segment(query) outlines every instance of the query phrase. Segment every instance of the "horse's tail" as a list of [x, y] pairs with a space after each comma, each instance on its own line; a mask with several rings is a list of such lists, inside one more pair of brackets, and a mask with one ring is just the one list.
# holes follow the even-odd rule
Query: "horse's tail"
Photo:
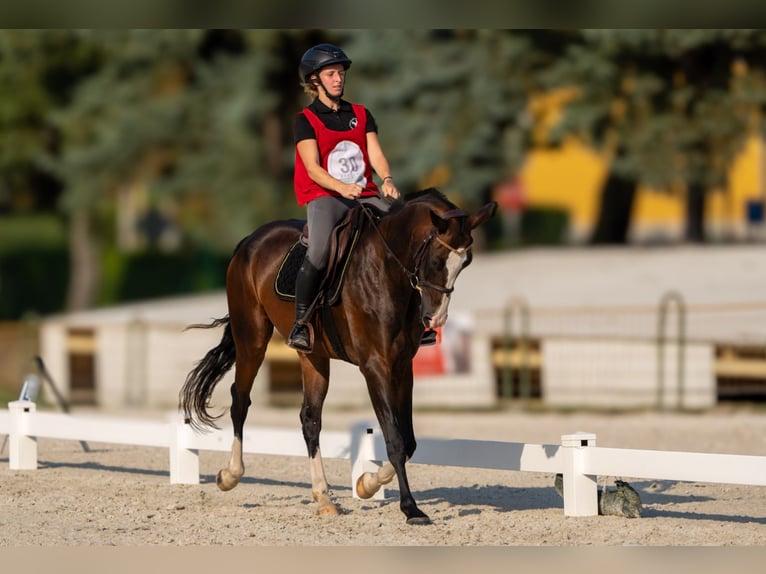
[[186, 328], [214, 328], [225, 324], [225, 329], [220, 343], [215, 347], [209, 350], [205, 356], [187, 376], [184, 384], [179, 394], [179, 407], [183, 412], [190, 425], [196, 430], [202, 430], [206, 427], [218, 428], [214, 422], [223, 415], [211, 415], [207, 409], [209, 399], [215, 387], [234, 363], [236, 356], [236, 352], [228, 315], [209, 324], [197, 324], [191, 325]]

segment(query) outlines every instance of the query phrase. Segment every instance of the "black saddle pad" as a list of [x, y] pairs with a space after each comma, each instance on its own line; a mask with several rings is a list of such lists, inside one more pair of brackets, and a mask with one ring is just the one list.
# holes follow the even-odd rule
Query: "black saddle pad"
[[[339, 301], [346, 273], [350, 259], [360, 235], [363, 222], [363, 211], [361, 206], [349, 210], [346, 215], [333, 229], [329, 240], [330, 262], [320, 283], [319, 291], [321, 304], [330, 306], [334, 305]], [[283, 259], [275, 279], [275, 292], [278, 298], [288, 301], [295, 301], [295, 284], [297, 275], [307, 250], [306, 239], [302, 237], [291, 246]]]
[[[307, 247], [300, 239], [290, 247], [281, 264], [275, 279], [275, 292], [278, 298], [285, 301], [295, 301], [295, 287], [297, 275], [306, 253]], [[332, 277], [324, 277], [321, 282], [319, 290], [323, 293], [322, 299], [326, 305], [333, 306], [339, 301], [345, 275], [346, 267], [345, 263], [350, 255], [350, 251], [344, 255], [344, 261], [340, 268], [340, 272], [334, 273]]]
[[[350, 211], [346, 218], [333, 229], [333, 236], [330, 242], [330, 257], [332, 261], [326, 272], [329, 276], [325, 276], [322, 280], [319, 287], [321, 304], [332, 306], [339, 301], [349, 261], [360, 234], [362, 222], [362, 211], [357, 208]], [[295, 284], [297, 275], [306, 253], [307, 247], [302, 238], [292, 245], [286, 254], [277, 273], [275, 280], [275, 292], [278, 298], [287, 301], [295, 301]], [[341, 242], [338, 238], [344, 228], [351, 232], [347, 237], [347, 242], [341, 247]]]
[[275, 291], [277, 295], [281, 300], [290, 301], [295, 301], [295, 287], [297, 275], [306, 253], [307, 247], [299, 240], [291, 246], [284, 258], [277, 273], [275, 284]]

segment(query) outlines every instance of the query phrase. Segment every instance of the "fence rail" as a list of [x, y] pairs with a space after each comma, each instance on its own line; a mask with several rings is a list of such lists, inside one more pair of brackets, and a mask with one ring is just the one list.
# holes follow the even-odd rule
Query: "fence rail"
[[[596, 435], [589, 433], [574, 433], [561, 436], [561, 445], [553, 445], [459, 439], [421, 438], [411, 462], [421, 464], [551, 473], [562, 473], [564, 477], [564, 513], [568, 516], [594, 516], [597, 512], [597, 475], [766, 486], [766, 456], [625, 449], [596, 447]], [[229, 428], [202, 434], [194, 432], [189, 423], [178, 415], [165, 422], [37, 412], [35, 403], [28, 401], [9, 402], [9, 410], [0, 410], [0, 435], [9, 435], [9, 466], [11, 470], [32, 470], [37, 468], [37, 438], [52, 438], [168, 448], [171, 483], [199, 484], [199, 450], [229, 451], [232, 434]], [[362, 472], [374, 470], [387, 458], [383, 437], [379, 431], [364, 421], [353, 426], [348, 432], [322, 431], [320, 446], [324, 457], [350, 460], [352, 486]], [[243, 449], [245, 453], [290, 456], [306, 456], [306, 448], [300, 429], [257, 428], [245, 430]], [[375, 498], [385, 497], [382, 489]]]

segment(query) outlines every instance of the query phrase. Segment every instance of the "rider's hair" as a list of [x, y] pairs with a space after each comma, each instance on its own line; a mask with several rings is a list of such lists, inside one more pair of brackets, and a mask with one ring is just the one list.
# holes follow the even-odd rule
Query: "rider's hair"
[[318, 91], [318, 87], [312, 82], [310, 78], [309, 78], [301, 82], [302, 87], [304, 92], [314, 98], [318, 97], [319, 93]]

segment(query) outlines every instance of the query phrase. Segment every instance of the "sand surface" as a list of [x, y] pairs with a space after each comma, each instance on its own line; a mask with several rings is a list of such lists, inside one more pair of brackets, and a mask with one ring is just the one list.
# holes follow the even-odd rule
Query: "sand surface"
[[[741, 546], [766, 545], [766, 487], [627, 479], [640, 494], [643, 505], [642, 517], [635, 519], [611, 516], [576, 518], [563, 516], [563, 502], [553, 487], [554, 477], [548, 474], [409, 464], [409, 480], [418, 504], [434, 521], [430, 526], [408, 527], [399, 508], [396, 481], [390, 485], [386, 501], [363, 501], [351, 497], [350, 464], [347, 460], [325, 460], [325, 466], [340, 516], [318, 517], [311, 499], [308, 463], [303, 457], [245, 455], [246, 473], [241, 485], [227, 493], [216, 488], [214, 474], [228, 460], [228, 453], [203, 451], [200, 455], [202, 482], [198, 485], [171, 485], [166, 449], [89, 442], [92, 452], [85, 452], [77, 441], [38, 439], [39, 467], [36, 471], [11, 471], [8, 467], [8, 447], [0, 454], [0, 547], [29, 546], [192, 545], [213, 546]], [[516, 409], [479, 413], [416, 412], [415, 426], [418, 436], [559, 444], [561, 435], [578, 431], [595, 432], [599, 446], [766, 455], [766, 412], [744, 408], [720, 408], [705, 414], [649, 413], [618, 414], [580, 414], [527, 413]], [[252, 410], [247, 426], [298, 427], [298, 409], [292, 408]], [[368, 410], [325, 412], [324, 429], [346, 430], [356, 421], [373, 418]], [[140, 413], [145, 418], [164, 418], [166, 413]], [[615, 477], [601, 477], [601, 481], [611, 486]]]

